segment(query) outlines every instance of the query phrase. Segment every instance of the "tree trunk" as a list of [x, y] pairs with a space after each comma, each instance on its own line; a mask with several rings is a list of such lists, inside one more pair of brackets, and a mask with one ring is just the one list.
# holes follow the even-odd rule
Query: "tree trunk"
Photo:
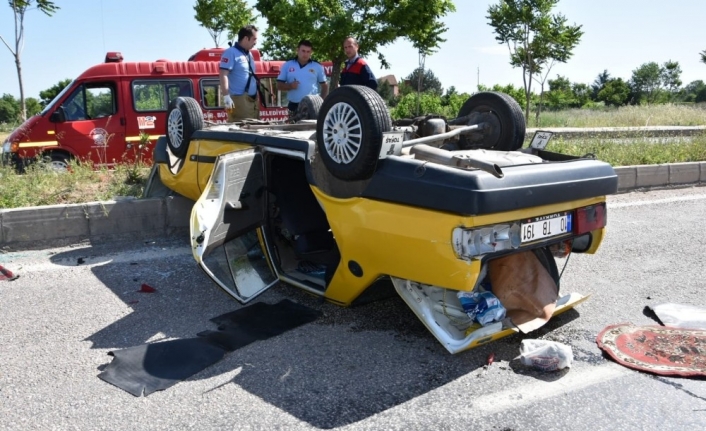
[[15, 60], [18, 78], [20, 94], [21, 117], [21, 121], [24, 122], [27, 118], [26, 103], [24, 95], [23, 83], [21, 63], [19, 53], [16, 53]]
[[332, 59], [332, 68], [330, 82], [330, 86], [329, 93], [335, 89], [339, 86], [341, 70], [341, 65], [344, 61], [337, 59]]
[[540, 100], [537, 108], [535, 120], [535, 127], [539, 127], [541, 110], [543, 106], [544, 85], [543, 81], [541, 85], [540, 96]]
[[531, 100], [531, 73], [530, 76], [529, 82], [528, 84], [527, 76], [529, 72], [523, 66], [523, 81], [525, 92], [526, 99], [525, 114], [525, 118], [526, 122], [529, 122], [530, 98]]

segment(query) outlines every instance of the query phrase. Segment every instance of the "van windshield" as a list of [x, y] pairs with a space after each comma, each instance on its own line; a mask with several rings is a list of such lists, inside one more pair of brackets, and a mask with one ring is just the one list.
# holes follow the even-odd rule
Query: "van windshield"
[[75, 80], [74, 80], [62, 89], [62, 91], [49, 102], [45, 108], [41, 111], [39, 115], [43, 116], [48, 112], [53, 109], [53, 108], [60, 99], [62, 99], [65, 94], [66, 93], [74, 86]]

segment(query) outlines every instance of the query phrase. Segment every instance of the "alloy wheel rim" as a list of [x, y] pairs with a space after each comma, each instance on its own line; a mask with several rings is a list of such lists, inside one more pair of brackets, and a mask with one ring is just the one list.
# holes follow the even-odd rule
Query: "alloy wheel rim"
[[184, 128], [183, 122], [183, 118], [179, 109], [173, 109], [170, 113], [168, 119], [168, 133], [170, 140], [172, 144], [175, 148], [179, 148], [183, 142]]
[[337, 163], [342, 164], [347, 164], [354, 160], [360, 150], [362, 143], [362, 124], [360, 118], [354, 108], [346, 103], [340, 102], [333, 105], [326, 115], [324, 120], [323, 131], [323, 140], [325, 149], [330, 158]]

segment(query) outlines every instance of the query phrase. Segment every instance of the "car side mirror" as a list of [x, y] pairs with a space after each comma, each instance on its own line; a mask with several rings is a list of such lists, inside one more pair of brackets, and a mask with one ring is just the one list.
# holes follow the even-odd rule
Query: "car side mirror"
[[57, 123], [61, 123], [66, 121], [66, 116], [65, 109], [62, 105], [61, 106], [57, 108], [57, 110], [52, 113], [49, 119], [50, 122]]

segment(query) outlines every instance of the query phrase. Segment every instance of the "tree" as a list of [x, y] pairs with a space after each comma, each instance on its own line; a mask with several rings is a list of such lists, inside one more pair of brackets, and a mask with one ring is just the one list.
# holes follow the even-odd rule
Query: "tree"
[[622, 78], [610, 78], [605, 84], [602, 90], [600, 90], [597, 96], [597, 101], [603, 101], [608, 106], [622, 106], [627, 104], [630, 93], [630, 87], [627, 82], [623, 81]]
[[569, 108], [581, 108], [591, 100], [591, 89], [588, 84], [580, 83], [571, 83], [568, 78], [557, 75], [556, 79], [548, 81], [549, 87], [547, 94], [547, 106], [551, 109], [557, 110]]
[[661, 71], [661, 77], [663, 86], [667, 89], [672, 97], [676, 94], [677, 90], [681, 87], [682, 83], [680, 76], [682, 71], [678, 62], [674, 62], [670, 60], [663, 65]]
[[387, 80], [378, 79], [378, 84], [377, 91], [383, 100], [385, 100], [389, 107], [391, 101], [395, 98], [393, 88]]
[[441, 98], [441, 102], [442, 108], [445, 112], [448, 118], [453, 118], [457, 117], [463, 104], [471, 97], [468, 93], [459, 93], [453, 85], [447, 89], [445, 94]]
[[72, 81], [71, 79], [64, 79], [53, 86], [40, 92], [39, 95], [41, 100], [40, 103], [42, 107], [46, 107], [65, 87], [69, 85]]
[[18, 121], [20, 107], [18, 102], [15, 97], [10, 94], [3, 94], [0, 98], [0, 123], [5, 123], [14, 124]]
[[611, 78], [611, 77], [607, 70], [605, 70], [598, 75], [591, 86], [592, 92], [592, 96], [594, 100], [598, 100], [597, 97], [598, 93], [603, 89], [605, 85]]
[[39, 113], [43, 108], [38, 99], [32, 97], [28, 97], [26, 100], [26, 108], [27, 116], [30, 117], [35, 115]]
[[510, 63], [513, 67], [522, 69], [525, 94], [525, 117], [529, 118], [532, 82], [536, 74], [541, 73], [544, 68], [551, 68], [555, 61], [565, 63], [572, 55], [572, 51], [578, 43], [583, 33], [580, 25], [566, 25], [567, 19], [561, 14], [552, 15], [551, 11], [560, 0], [500, 0], [499, 4], [490, 6], [487, 17], [496, 34], [496, 39], [499, 43], [507, 45], [510, 52]]
[[18, 78], [20, 94], [20, 115], [23, 122], [27, 117], [27, 112], [23, 84], [21, 61], [21, 56], [24, 45], [24, 20], [26, 12], [37, 9], [44, 13], [48, 16], [52, 16], [60, 7], [54, 5], [53, 1], [47, 0], [8, 0], [9, 6], [12, 10], [14, 15], [14, 48], [9, 45], [1, 35], [0, 39], [14, 56]]
[[571, 105], [571, 107], [579, 108], [584, 106], [591, 101], [591, 97], [592, 91], [588, 84], [582, 83], [572, 83], [572, 87], [571, 87], [574, 99], [574, 104]]
[[222, 33], [226, 31], [230, 41], [237, 36], [239, 29], [246, 25], [251, 24], [255, 19], [252, 8], [248, 6], [246, 0], [197, 0], [194, 6], [195, 18], [202, 27], [206, 28], [213, 40], [216, 47], [219, 47]]
[[650, 62], [642, 65], [633, 71], [631, 81], [633, 89], [640, 98], [645, 98], [648, 104], [654, 103], [657, 97], [658, 92], [661, 86], [661, 71], [659, 65], [655, 62]]
[[701, 61], [702, 62], [706, 64], [706, 50], [705, 50], [700, 53]]
[[706, 102], [706, 83], [702, 80], [697, 80], [687, 84], [680, 92], [679, 97], [680, 101], [697, 103], [702, 102]]
[[675, 94], [682, 83], [680, 79], [681, 69], [678, 62], [669, 61], [660, 66], [655, 62], [645, 63], [633, 71], [631, 82], [634, 91], [640, 99], [652, 104], [666, 99], [665, 91], [671, 96]]
[[434, 52], [445, 39], [441, 37], [448, 28], [439, 19], [456, 10], [452, 0], [258, 0], [254, 6], [268, 22], [268, 31], [262, 49], [268, 56], [284, 58], [292, 53], [300, 39], [305, 38], [311, 40], [317, 58], [332, 61], [331, 88], [337, 87], [339, 81], [341, 66], [345, 58], [342, 48], [342, 42], [347, 36], [355, 37], [359, 43], [359, 54], [364, 57], [376, 53], [383, 67], [390, 67], [378, 49], [402, 38], [410, 40], [415, 48], [425, 54]]
[[558, 75], [555, 80], [548, 80], [549, 90], [547, 94], [547, 104], [549, 108], [558, 110], [567, 108], [575, 104], [574, 97], [572, 92], [571, 83], [568, 78]]
[[405, 81], [408, 81], [415, 90], [419, 92], [431, 92], [440, 96], [443, 94], [443, 85], [430, 69], [416, 68], [412, 73], [405, 78]]
[[[393, 118], [410, 118], [419, 115], [419, 113], [444, 115], [446, 110], [442, 107], [441, 98], [439, 95], [428, 92], [426, 93], [416, 94], [408, 94], [402, 97], [397, 105], [389, 111]], [[454, 113], [450, 116], [455, 117], [457, 113]]]

